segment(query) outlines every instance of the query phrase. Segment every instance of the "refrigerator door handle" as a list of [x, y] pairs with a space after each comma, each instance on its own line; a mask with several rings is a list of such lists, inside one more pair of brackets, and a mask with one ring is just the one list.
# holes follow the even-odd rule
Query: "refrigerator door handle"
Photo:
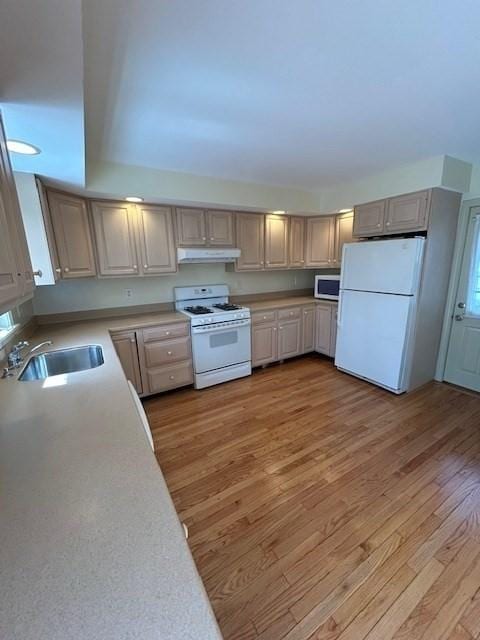
[[342, 295], [340, 292], [339, 299], [337, 313], [337, 328], [339, 328], [341, 327], [342, 315]]

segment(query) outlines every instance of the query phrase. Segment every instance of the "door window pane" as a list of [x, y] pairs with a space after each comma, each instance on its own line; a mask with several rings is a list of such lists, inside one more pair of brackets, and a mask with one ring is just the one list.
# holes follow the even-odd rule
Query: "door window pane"
[[480, 317], [480, 215], [477, 215], [474, 222], [474, 232], [472, 258], [468, 284], [467, 305], [467, 314]]

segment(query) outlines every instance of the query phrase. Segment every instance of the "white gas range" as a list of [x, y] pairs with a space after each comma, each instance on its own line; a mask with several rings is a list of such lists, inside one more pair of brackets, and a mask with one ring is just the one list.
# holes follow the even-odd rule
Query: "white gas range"
[[189, 316], [191, 324], [194, 376], [195, 388], [202, 388], [251, 374], [251, 328], [250, 309], [228, 303], [228, 285], [203, 285], [191, 287], [174, 287], [175, 309]]

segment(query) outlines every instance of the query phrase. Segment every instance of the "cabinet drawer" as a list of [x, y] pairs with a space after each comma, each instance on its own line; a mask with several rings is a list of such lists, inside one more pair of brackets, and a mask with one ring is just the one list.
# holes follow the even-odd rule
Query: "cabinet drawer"
[[299, 307], [290, 307], [292, 308], [280, 309], [278, 312], [278, 316], [279, 320], [283, 320], [300, 318], [301, 316], [301, 308]]
[[152, 393], [163, 391], [191, 384], [193, 383], [193, 370], [190, 361], [156, 369], [147, 369], [147, 379], [149, 390]]
[[264, 312], [256, 312], [251, 315], [252, 320], [252, 324], [272, 323], [276, 322], [276, 311], [266, 311]]
[[162, 340], [166, 340], [179, 337], [189, 336], [189, 327], [187, 323], [180, 323], [176, 324], [167, 325], [151, 327], [143, 329], [143, 339], [144, 343]]
[[161, 342], [157, 342], [144, 345], [145, 353], [145, 361], [147, 368], [154, 367], [184, 360], [189, 360], [191, 357], [190, 337], [171, 340], [166, 340]]

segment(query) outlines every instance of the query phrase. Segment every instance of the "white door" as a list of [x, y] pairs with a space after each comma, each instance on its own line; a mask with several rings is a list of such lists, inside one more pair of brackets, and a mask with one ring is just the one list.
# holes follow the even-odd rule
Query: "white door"
[[338, 315], [335, 365], [340, 368], [398, 393], [405, 390], [406, 381], [405, 370], [409, 329], [413, 314], [414, 297], [353, 291], [341, 291]]
[[456, 301], [444, 379], [450, 382], [473, 390], [480, 391], [480, 207], [472, 208]]
[[342, 267], [340, 287], [342, 289], [411, 295], [416, 292], [421, 271], [424, 242], [424, 238], [410, 238], [408, 239], [401, 239], [361, 242], [344, 245], [342, 260]]

